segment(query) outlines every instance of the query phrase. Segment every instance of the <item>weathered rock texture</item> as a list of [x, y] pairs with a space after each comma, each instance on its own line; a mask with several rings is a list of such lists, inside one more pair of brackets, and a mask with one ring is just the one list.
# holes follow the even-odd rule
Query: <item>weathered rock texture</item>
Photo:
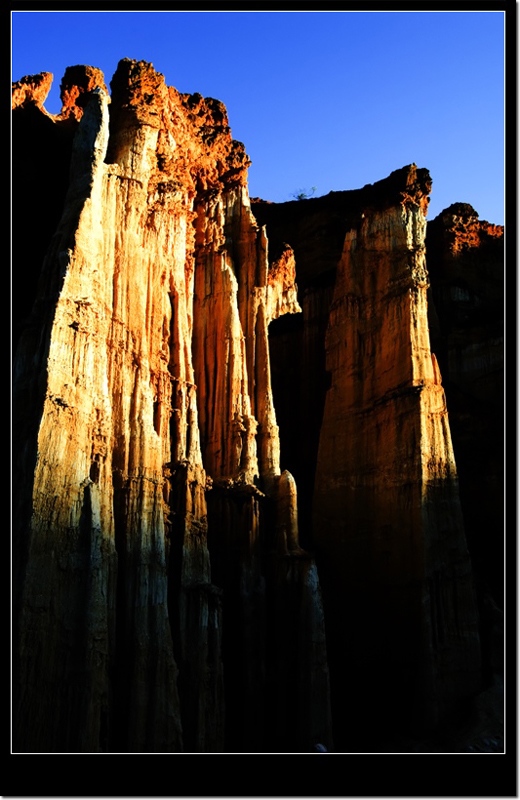
[[[499, 245], [501, 232], [461, 206], [449, 209], [431, 225], [432, 288], [426, 263], [426, 214], [431, 181], [427, 171], [411, 165], [364, 189], [278, 205], [248, 199], [245, 147], [232, 138], [225, 108], [218, 100], [176, 92], [149, 63], [122, 60], [111, 82], [111, 98], [99, 69], [73, 66], [63, 77], [61, 114], [49, 115], [43, 106], [53, 76], [29, 76], [13, 86], [13, 320], [14, 344], [13, 412], [14, 746], [20, 752], [310, 752], [317, 741], [341, 751], [378, 750], [398, 732], [414, 736], [449, 720], [483, 687], [479, 618], [463, 516], [473, 543], [476, 529], [459, 498], [457, 438], [453, 448], [441, 372], [448, 374], [461, 452], [499, 396], [490, 372], [501, 367]], [[463, 456], [466, 503], [478, 497], [469, 446]], [[490, 637], [499, 629], [492, 597], [481, 602]], [[501, 477], [493, 466], [488, 475], [490, 523]], [[475, 403], [466, 418], [464, 398], [470, 384]], [[482, 325], [496, 356], [481, 348]], [[439, 351], [440, 370], [430, 344], [430, 329]]]
[[[282, 452], [300, 487], [306, 484], [302, 517], [310, 522], [301, 532], [305, 542], [315, 548], [324, 593], [335, 725], [335, 742], [342, 747], [356, 750], [391, 739], [393, 730], [432, 730], [482, 687], [480, 633], [474, 577], [466, 542], [449, 421], [439, 367], [430, 347], [427, 300], [429, 281], [425, 252], [427, 196], [431, 186], [428, 173], [413, 166], [394, 172], [388, 179], [360, 190], [280, 205], [253, 201], [254, 216], [265, 225], [272, 248], [290, 241], [296, 256], [302, 318], [277, 322], [271, 336], [274, 393], [282, 434]], [[304, 439], [298, 433], [308, 421], [310, 435]], [[500, 289], [497, 284], [493, 301], [500, 306]]]
[[[40, 752], [280, 750], [308, 751], [316, 740], [332, 745], [322, 599], [314, 560], [299, 547], [295, 483], [280, 467], [279, 436], [272, 398], [267, 333], [269, 322], [282, 314], [298, 312], [293, 252], [288, 248], [269, 264], [267, 238], [251, 213], [246, 183], [248, 160], [242, 144], [232, 139], [224, 106], [216, 100], [177, 93], [149, 63], [122, 60], [112, 80], [110, 99], [100, 72], [89, 67], [69, 68], [62, 82], [63, 111], [54, 118], [42, 110], [48, 74], [15, 84], [14, 184], [29, 174], [43, 198], [46, 173], [26, 167], [22, 147], [43, 131], [38, 156], [61, 176], [53, 198], [62, 210], [55, 226], [28, 253], [36, 259], [46, 249], [36, 291], [14, 306], [14, 325], [19, 338], [14, 367], [14, 615], [15, 629], [13, 705], [15, 750]], [[34, 198], [17, 185], [15, 237], [34, 210]], [[27, 252], [14, 257], [14, 274], [26, 263]], [[30, 263], [28, 277], [35, 282], [42, 263]]]
[[[430, 189], [428, 175], [411, 168], [399, 202], [388, 208], [365, 208], [357, 227], [347, 233], [336, 280], [326, 339], [326, 368], [331, 372], [331, 386], [327, 393], [318, 453], [314, 500], [314, 536], [336, 596], [343, 595], [344, 616], [334, 638], [342, 642], [342, 660], [348, 684], [357, 685], [367, 695], [366, 710], [369, 718], [382, 711], [392, 719], [409, 712], [404, 708], [411, 699], [418, 723], [436, 724], [458, 696], [473, 694], [480, 686], [480, 652], [472, 573], [459, 506], [458, 485], [444, 394], [435, 357], [430, 352], [426, 297], [428, 281], [425, 265], [425, 197]], [[355, 667], [349, 653], [356, 652]], [[386, 661], [382, 676], [381, 661]]]

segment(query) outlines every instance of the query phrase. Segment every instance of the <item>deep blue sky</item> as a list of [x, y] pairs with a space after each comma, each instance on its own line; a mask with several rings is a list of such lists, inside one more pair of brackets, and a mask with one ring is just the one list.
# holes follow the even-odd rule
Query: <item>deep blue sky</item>
[[453, 12], [254, 11], [146, 12], [20, 12], [12, 12], [12, 80], [43, 71], [54, 73], [54, 85], [45, 107], [52, 113], [60, 111], [59, 86], [67, 65], [88, 64], [103, 70], [107, 86], [121, 57], [150, 61], [177, 90], [218, 98], [226, 104], [233, 137], [243, 142], [253, 163], [248, 174], [250, 195], [277, 202], [291, 200], [295, 192], [316, 187], [316, 196], [334, 190], [355, 189], [386, 177], [390, 172], [413, 162], [430, 170], [433, 181], [429, 219], [454, 202], [469, 202], [483, 220], [504, 224], [504, 12], [481, 11]]

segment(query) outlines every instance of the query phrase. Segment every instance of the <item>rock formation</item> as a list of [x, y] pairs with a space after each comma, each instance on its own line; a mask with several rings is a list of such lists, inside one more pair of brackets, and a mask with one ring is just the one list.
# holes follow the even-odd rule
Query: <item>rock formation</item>
[[[267, 329], [271, 318], [298, 311], [292, 252], [269, 264], [267, 239], [251, 215], [246, 180], [248, 161], [242, 144], [232, 139], [224, 106], [216, 100], [177, 93], [150, 64], [123, 59], [112, 79], [110, 99], [99, 71], [72, 67], [62, 82], [63, 111], [54, 118], [42, 111], [43, 93], [30, 94], [30, 86], [50, 85], [48, 79], [26, 79], [14, 87], [16, 126], [30, 139], [35, 118], [49, 140], [70, 142], [70, 170], [60, 218], [45, 256], [31, 313], [23, 310], [14, 368], [14, 463], [15, 620], [14, 744], [19, 751], [138, 752], [246, 750], [310, 750], [315, 740], [331, 743], [327, 664], [320, 590], [313, 560], [298, 545], [296, 498], [292, 478], [280, 469], [279, 440], [271, 393]], [[287, 655], [284, 631], [289, 631], [299, 671], [297, 679]], [[273, 706], [271, 685], [282, 681], [286, 688]], [[14, 151], [15, 179], [22, 154]]]
[[[441, 369], [450, 412], [450, 422], [457, 458], [461, 496], [469, 542], [477, 568], [488, 590], [500, 603], [503, 592], [503, 543], [500, 533], [503, 529], [504, 436], [504, 228], [481, 220], [469, 204], [458, 203], [446, 209], [428, 224], [427, 237], [428, 267], [431, 281], [430, 322], [432, 341]], [[487, 542], [487, 532], [494, 529], [498, 532], [492, 549]]]
[[[46, 72], [13, 84], [13, 234], [13, 304], [14, 375], [13, 380], [13, 731], [15, 752], [313, 752], [318, 744], [341, 751], [379, 749], [391, 735], [435, 730], [483, 687], [479, 619], [472, 571], [441, 372], [448, 371], [450, 383], [465, 385], [469, 369], [461, 364], [480, 333], [465, 325], [470, 347], [453, 321], [452, 290], [474, 255], [477, 243], [500, 238], [472, 218], [462, 248], [449, 235], [458, 213], [432, 223], [432, 289], [426, 262], [426, 216], [431, 180], [427, 171], [412, 165], [359, 190], [281, 204], [249, 200], [245, 146], [232, 139], [225, 107], [218, 100], [176, 92], [149, 63], [122, 59], [108, 89], [98, 69], [69, 67], [61, 83], [62, 112], [51, 116], [43, 106], [53, 78]], [[430, 344], [430, 330], [441, 346], [440, 370]], [[498, 310], [500, 286], [491, 301]], [[27, 218], [34, 235], [25, 237]]]
[[[464, 515], [460, 501], [458, 475], [440, 369], [430, 346], [429, 324], [433, 325], [437, 344], [438, 270], [454, 271], [438, 248], [433, 255], [434, 298], [429, 295], [429, 272], [426, 265], [426, 212], [431, 181], [427, 172], [412, 165], [364, 189], [278, 205], [255, 200], [252, 205], [257, 220], [265, 225], [273, 249], [288, 240], [295, 251], [302, 318], [280, 320], [270, 332], [274, 395], [282, 434], [282, 452], [303, 493], [302, 518], [310, 522], [300, 531], [306, 544], [315, 550], [324, 594], [337, 746], [357, 750], [370, 738], [376, 748], [389, 741], [396, 730], [430, 731], [482, 687], [480, 639], [483, 635], [464, 523], [475, 539], [474, 517]], [[473, 262], [493, 277], [494, 329], [500, 331], [500, 251], [495, 249], [493, 264], [487, 266], [480, 242], [500, 239], [501, 229], [483, 225], [471, 239]], [[475, 495], [492, 466], [486, 459], [477, 463], [481, 481], [464, 474]], [[500, 529], [499, 479], [488, 512]], [[481, 384], [496, 380], [487, 362], [482, 365]], [[447, 219], [431, 227], [449, 238]], [[308, 422], [309, 436], [302, 438], [297, 431]], [[496, 338], [494, 352], [500, 361], [500, 339]], [[453, 313], [447, 301], [438, 313]], [[490, 335], [479, 345], [489, 351]], [[473, 344], [482, 332], [473, 330]]]
[[[425, 264], [426, 196], [430, 188], [427, 174], [410, 168], [399, 202], [388, 208], [365, 208], [357, 226], [347, 233], [335, 285], [326, 338], [326, 369], [331, 373], [331, 386], [327, 392], [318, 452], [313, 509], [313, 533], [326, 570], [335, 604], [342, 595], [344, 612], [340, 628], [330, 635], [340, 648], [347, 684], [358, 685], [365, 695], [366, 714], [371, 720], [379, 713], [392, 721], [408, 714], [407, 703], [411, 702], [416, 724], [437, 724], [456, 696], [472, 695], [480, 686], [480, 650], [472, 575], [459, 506], [457, 477], [444, 394], [435, 357], [430, 351], [426, 299], [428, 280]], [[355, 667], [349, 651], [356, 652]]]
[[504, 328], [504, 228], [479, 219], [477, 212], [469, 204], [457, 203], [446, 209], [428, 224], [426, 239], [431, 287], [429, 310], [432, 345], [438, 357], [450, 413], [450, 425], [457, 462], [461, 502], [469, 548], [476, 574], [486, 681], [498, 687], [502, 684], [504, 664], [504, 560], [507, 555], [504, 512], [505, 417]]

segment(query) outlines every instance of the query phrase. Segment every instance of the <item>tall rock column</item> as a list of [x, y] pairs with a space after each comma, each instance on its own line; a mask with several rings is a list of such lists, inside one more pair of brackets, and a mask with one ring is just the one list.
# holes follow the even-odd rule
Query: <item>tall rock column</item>
[[[266, 235], [252, 216], [246, 187], [238, 184], [217, 195], [201, 200], [197, 208], [196, 243], [194, 365], [199, 401], [202, 454], [214, 487], [208, 496], [209, 543], [214, 581], [224, 587], [224, 614], [223, 631], [229, 748], [241, 751], [310, 749], [314, 740], [331, 741], [328, 676], [321, 595], [314, 560], [299, 547], [296, 492], [287, 489], [295, 483], [289, 473], [281, 473], [279, 435], [272, 397], [268, 340], [268, 324], [282, 314], [300, 312], [296, 294], [294, 254], [289, 246], [269, 264]], [[315, 678], [319, 692], [309, 691]], [[289, 640], [287, 631], [299, 633]]]
[[[160, 557], [163, 582], [160, 606], [171, 627], [170, 644], [179, 673], [172, 669], [168, 679], [178, 688], [184, 749], [193, 750], [221, 750], [223, 745], [223, 708], [219, 594], [212, 588], [207, 543], [206, 475], [200, 451], [196, 393], [191, 355], [193, 309], [192, 202], [195, 190], [190, 168], [196, 172], [198, 151], [191, 162], [187, 161], [185, 143], [191, 134], [181, 98], [149, 64], [123, 60], [112, 80], [112, 133], [108, 155], [108, 209], [116, 208], [116, 216], [108, 227], [119, 238], [111, 249], [115, 254], [114, 297], [115, 315], [113, 352], [122, 354], [133, 348], [140, 352], [140, 358], [121, 362], [116, 354], [110, 363], [116, 383], [132, 377], [146, 387], [147, 434], [140, 425], [138, 429], [146, 449], [132, 454], [125, 442], [132, 442], [125, 427], [133, 402], [115, 417], [123, 423], [115, 438], [121, 443], [114, 478], [117, 488], [116, 518], [119, 522], [118, 552], [126, 580], [120, 581], [119, 612], [121, 632], [119, 656], [124, 663], [134, 627], [132, 608], [139, 593], [132, 577], [142, 571], [143, 553], [139, 538], [133, 534], [134, 517], [129, 517], [133, 493], [142, 494], [139, 485], [150, 447], [155, 443], [159, 450], [152, 481], [157, 495], [157, 518], [162, 546]], [[134, 707], [132, 682], [122, 691], [118, 717], [124, 721], [124, 710]], [[148, 639], [140, 632], [146, 625], [136, 626], [139, 645], [148, 654]], [[124, 403], [129, 393], [122, 384], [114, 393]], [[149, 670], [141, 679], [148, 691], [151, 685]], [[160, 688], [167, 684], [166, 675], [157, 683]], [[138, 730], [144, 731], [149, 723], [141, 721]], [[141, 613], [150, 618], [146, 602]], [[126, 331], [129, 313], [131, 321], [131, 332]], [[138, 513], [137, 522], [143, 527], [143, 516]]]
[[431, 728], [453, 708], [454, 702], [477, 691], [480, 679], [479, 639], [471, 569], [460, 512], [457, 477], [444, 394], [435, 357], [430, 351], [426, 295], [428, 283], [425, 259], [425, 215], [430, 182], [428, 173], [413, 166], [402, 170], [400, 191], [383, 204], [366, 206], [345, 237], [330, 314], [326, 342], [326, 366], [332, 382], [327, 393], [319, 447], [313, 507], [313, 529], [324, 588], [332, 672], [333, 703], [337, 704], [341, 726], [335, 737], [351, 744], [365, 730], [383, 736], [396, 729]]
[[[182, 749], [182, 736], [170, 624], [167, 611], [167, 579], [163, 497], [163, 446], [154, 416], [154, 385], [160, 373], [163, 315], [169, 316], [170, 306], [160, 302], [151, 310], [151, 292], [164, 264], [147, 248], [147, 255], [159, 274], [144, 269], [140, 210], [147, 197], [147, 183], [138, 179], [138, 168], [147, 171], [146, 148], [135, 148], [134, 175], [117, 164], [105, 164], [109, 135], [108, 98], [102, 89], [92, 92], [74, 139], [69, 188], [62, 217], [42, 271], [42, 282], [57, 283], [55, 306], [43, 304], [41, 350], [31, 353], [29, 338], [22, 338], [17, 359], [17, 387], [38, 380], [44, 399], [39, 426], [30, 523], [19, 535], [27, 539], [19, 628], [19, 700], [16, 710], [17, 739], [23, 749], [96, 751], [110, 749], [153, 751]], [[149, 140], [158, 134], [150, 129]]]
[[[15, 749], [24, 752], [219, 752], [236, 744], [260, 752], [269, 746], [263, 700], [269, 693], [269, 675], [283, 669], [286, 651], [267, 642], [268, 608], [274, 585], [268, 565], [274, 558], [300, 558], [295, 490], [287, 493], [281, 480], [278, 433], [271, 393], [267, 331], [270, 318], [298, 310], [292, 252], [269, 266], [266, 237], [251, 215], [247, 190], [247, 158], [243, 145], [232, 140], [224, 106], [215, 99], [177, 93], [149, 63], [122, 59], [112, 80], [110, 103], [102, 75], [92, 67], [71, 67], [62, 84], [63, 112], [55, 117], [44, 112], [42, 94], [51, 84], [46, 76], [20, 82], [13, 94], [20, 131], [44, 130], [58, 160], [60, 132], [72, 148], [69, 182], [62, 213], [42, 267], [32, 311], [21, 323], [14, 375], [15, 595], [14, 695]], [[301, 599], [283, 616], [286, 625], [300, 624], [300, 668], [311, 686], [316, 663], [324, 706], [319, 714], [305, 715], [306, 727], [291, 745], [305, 750], [330, 734], [328, 684], [321, 600], [314, 561], [309, 556], [304, 570], [291, 566], [291, 579]], [[296, 683], [290, 701], [305, 710], [311, 701]], [[287, 725], [280, 732], [280, 748], [288, 743]], [[246, 712], [238, 724], [238, 708]]]

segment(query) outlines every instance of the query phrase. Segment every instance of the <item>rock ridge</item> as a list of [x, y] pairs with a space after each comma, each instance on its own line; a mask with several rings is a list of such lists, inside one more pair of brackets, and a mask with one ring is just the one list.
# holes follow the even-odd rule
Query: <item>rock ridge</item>
[[[494, 650], [501, 619], [491, 620], [489, 590], [501, 605], [501, 548], [498, 542], [491, 560], [487, 530], [500, 519], [500, 462], [503, 395], [494, 377], [502, 359], [503, 299], [502, 228], [481, 222], [471, 205], [455, 204], [427, 225], [423, 193], [432, 186], [426, 170], [418, 183], [412, 165], [392, 173], [390, 187], [383, 182], [358, 190], [281, 204], [254, 201], [252, 207], [257, 220], [265, 226], [272, 246], [288, 240], [295, 251], [302, 318], [280, 320], [271, 329], [273, 389], [282, 434], [281, 451], [301, 490], [302, 541], [315, 552], [324, 594], [332, 688], [336, 703], [377, 750], [386, 745], [377, 740], [371, 720], [375, 719], [386, 744], [407, 713], [427, 729], [463, 699], [502, 679], [500, 649]], [[467, 354], [479, 341], [479, 385], [473, 384]], [[335, 742], [356, 751], [358, 738], [336, 726]], [[443, 625], [456, 632], [453, 615], [460, 615], [462, 601], [466, 621], [448, 644]], [[407, 642], [424, 642], [410, 657], [410, 678], [405, 679]], [[399, 560], [392, 567], [393, 530], [408, 541], [398, 546]], [[457, 658], [468, 682], [455, 688], [453, 669]], [[349, 686], [359, 689], [359, 706], [351, 697]], [[416, 502], [404, 497], [416, 483]], [[475, 319], [477, 305], [485, 302], [486, 312]], [[484, 482], [494, 489], [478, 500]], [[386, 462], [394, 446], [398, 455], [393, 463]], [[299, 435], [304, 424], [310, 432], [306, 438]], [[381, 190], [381, 200], [373, 197], [376, 185]], [[417, 669], [422, 660], [426, 668], [421, 677]], [[459, 389], [453, 386], [455, 362]], [[417, 689], [415, 710], [409, 700]], [[451, 315], [464, 313], [465, 324]], [[487, 524], [478, 518], [485, 509]], [[494, 570], [493, 591], [489, 582]]]
[[[287, 492], [280, 465], [278, 431], [271, 395], [267, 327], [272, 317], [299, 311], [291, 250], [270, 264], [266, 237], [251, 214], [246, 181], [248, 161], [243, 145], [232, 139], [223, 103], [176, 92], [149, 63], [123, 59], [112, 78], [110, 99], [101, 74], [89, 67], [69, 69], [62, 84], [63, 112], [51, 119], [41, 108], [43, 80], [25, 80], [25, 95], [16, 86], [17, 122], [22, 130], [44, 119], [49, 142], [66, 126], [70, 132], [70, 169], [60, 217], [45, 256], [31, 313], [22, 321], [15, 366], [16, 448], [14, 470], [21, 488], [17, 498], [16, 621], [15, 743], [20, 751], [139, 752], [217, 752], [235, 747], [260, 752], [269, 747], [264, 697], [275, 676], [284, 679], [287, 662], [282, 633], [266, 637], [284, 625], [296, 626], [300, 673], [320, 692], [321, 707], [310, 706], [300, 686], [289, 687], [273, 709], [274, 747], [307, 750], [315, 737], [331, 741], [327, 666], [319, 586], [312, 558], [278, 569], [278, 535], [297, 542], [295, 493]], [[237, 556], [232, 569], [219, 573], [220, 542], [231, 535]], [[306, 720], [289, 718], [283, 708], [297, 696]], [[272, 598], [281, 592], [287, 605], [283, 623]], [[320, 643], [309, 651], [308, 636]], [[29, 85], [38, 89], [31, 104]]]
[[[471, 205], [456, 203], [427, 225], [431, 176], [413, 163], [363, 188], [281, 204], [249, 199], [247, 176], [250, 161], [243, 144], [233, 139], [225, 105], [216, 99], [177, 92], [149, 62], [121, 59], [107, 89], [103, 73], [91, 66], [68, 67], [61, 84], [62, 111], [50, 116], [44, 106], [53, 75], [27, 76], [13, 85], [13, 233], [22, 242], [27, 218], [34, 220], [34, 235], [13, 256], [14, 371], [13, 376], [13, 735], [15, 752], [314, 752], [318, 744], [336, 752], [358, 752], [360, 739], [376, 753], [393, 737], [431, 737], [490, 684], [499, 685], [503, 667], [487, 645], [500, 639], [493, 575], [489, 597], [475, 585], [475, 519], [464, 510], [476, 494], [466, 445], [486, 416], [475, 411], [501, 402], [494, 376], [500, 372], [500, 227], [480, 220]], [[495, 489], [484, 513], [492, 520], [501, 476], [494, 466], [486, 480]], [[500, 449], [483, 437], [495, 460]], [[460, 400], [469, 390], [475, 406]]]

